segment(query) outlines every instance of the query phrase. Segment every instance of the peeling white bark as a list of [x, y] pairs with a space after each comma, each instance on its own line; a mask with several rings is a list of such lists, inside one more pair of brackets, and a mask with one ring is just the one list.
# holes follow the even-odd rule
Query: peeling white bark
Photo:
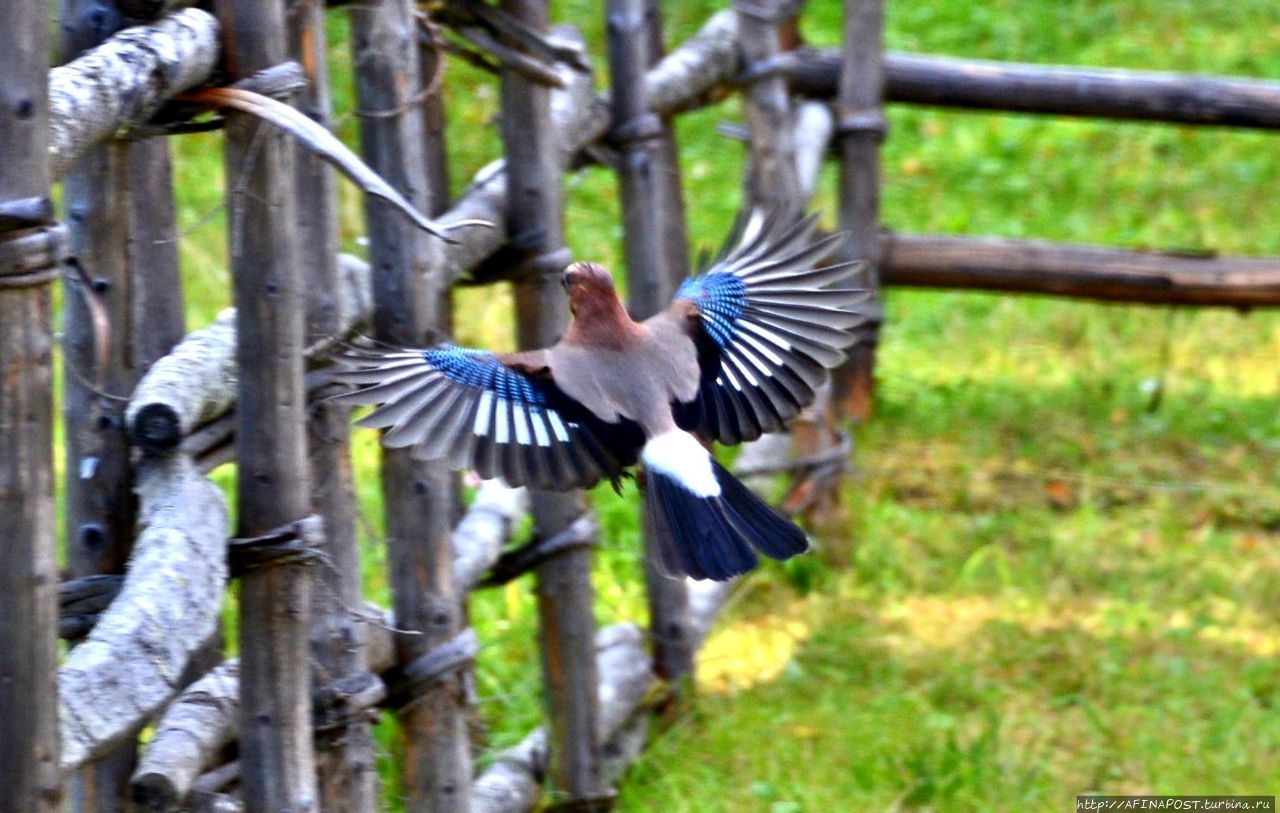
[[[149, 451], [163, 451], [173, 448], [195, 428], [224, 414], [234, 406], [237, 390], [235, 309], [225, 309], [209, 327], [192, 332], [169, 354], [157, 361], [138, 384], [126, 409], [125, 419], [134, 443]], [[339, 319], [340, 337], [345, 337], [369, 320], [373, 311], [369, 264], [351, 255], [339, 255], [339, 288], [333, 296]]]
[[126, 126], [147, 120], [170, 98], [207, 80], [219, 58], [219, 24], [210, 13], [196, 9], [182, 10], [154, 24], [125, 29], [66, 65], [53, 68], [49, 73], [50, 133], [49, 151], [51, 173], [55, 179], [62, 177], [80, 153]]
[[171, 810], [181, 802], [204, 767], [213, 763], [219, 753], [234, 737], [237, 722], [239, 666], [238, 661], [229, 659], [192, 684], [171, 704], [156, 727], [151, 746], [143, 751], [131, 780], [134, 798], [147, 810]]
[[196, 472], [191, 460], [183, 455], [146, 461], [140, 468], [137, 485], [143, 530], [137, 539], [122, 592], [101, 617], [85, 642], [72, 649], [58, 675], [61, 769], [66, 773], [103, 753], [132, 734], [175, 694], [178, 681], [192, 654], [210, 637], [217, 623], [227, 576], [225, 542], [228, 532], [228, 512], [220, 490]]
[[524, 488], [514, 489], [495, 479], [484, 481], [467, 512], [452, 534], [454, 582], [460, 594], [471, 590], [498, 559], [502, 548], [511, 538], [514, 527], [525, 514], [528, 507], [528, 496]]
[[[215, 764], [222, 749], [236, 738], [239, 721], [239, 663], [233, 658], [220, 664], [177, 696], [156, 725], [155, 733], [141, 755], [131, 781], [135, 796], [147, 810], [167, 810], [185, 800], [197, 778]], [[495, 480], [485, 481], [453, 535], [455, 578], [460, 589], [469, 590], [494, 563], [528, 506], [525, 489], [512, 489]], [[369, 671], [381, 674], [396, 665], [391, 629], [395, 621], [384, 611], [369, 604], [362, 610], [376, 621], [367, 626], [366, 653]]]

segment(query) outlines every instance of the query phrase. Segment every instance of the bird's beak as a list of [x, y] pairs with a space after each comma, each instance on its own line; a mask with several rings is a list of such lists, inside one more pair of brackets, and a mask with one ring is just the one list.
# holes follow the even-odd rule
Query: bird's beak
[[567, 290], [574, 280], [578, 275], [578, 272], [571, 268], [569, 268], [562, 273], [561, 280], [562, 287], [563, 287]]

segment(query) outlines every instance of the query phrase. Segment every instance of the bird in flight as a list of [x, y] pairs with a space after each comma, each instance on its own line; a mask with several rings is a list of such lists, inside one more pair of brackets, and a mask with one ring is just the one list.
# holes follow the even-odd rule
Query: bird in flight
[[560, 341], [550, 348], [512, 353], [496, 353], [444, 344], [425, 349], [354, 349], [339, 356], [335, 380], [358, 387], [334, 397], [349, 404], [378, 406], [356, 425], [386, 429], [381, 442], [388, 447], [409, 447], [416, 458], [445, 460], [455, 468], [473, 467], [480, 476], [547, 491], [587, 488], [606, 478], [617, 486], [628, 467], [642, 466], [646, 507], [663, 571], [722, 581], [756, 566], [755, 551], [783, 560], [808, 549], [806, 534], [748, 489], [715, 461], [703, 442], [740, 443], [781, 429], [807, 405], [852, 343], [866, 292], [843, 286], [856, 264], [819, 265], [841, 239], [840, 234], [814, 240], [816, 215], [798, 220], [777, 211], [742, 219], [720, 256], [702, 275], [685, 280], [668, 309], [642, 322], [633, 321], [620, 301], [611, 274], [599, 264], [576, 262], [562, 273], [572, 318]]

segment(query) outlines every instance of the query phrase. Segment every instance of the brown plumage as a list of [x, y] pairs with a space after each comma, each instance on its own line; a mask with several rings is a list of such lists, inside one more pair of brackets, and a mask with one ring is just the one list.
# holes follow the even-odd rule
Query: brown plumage
[[753, 549], [784, 559], [808, 547], [803, 533], [753, 495], [718, 465], [696, 438], [735, 444], [781, 428], [804, 407], [853, 339], [861, 292], [827, 287], [848, 277], [852, 266], [817, 267], [839, 238], [811, 241], [815, 218], [795, 222], [777, 214], [748, 225], [705, 275], [685, 281], [670, 308], [641, 323], [628, 316], [607, 269], [592, 263], [573, 263], [562, 275], [573, 318], [560, 341], [548, 349], [497, 355], [445, 345], [422, 350], [356, 351], [339, 360], [347, 367], [334, 378], [363, 387], [338, 397], [351, 403], [381, 405], [358, 423], [386, 429], [384, 445], [412, 447], [415, 455], [476, 468], [481, 475], [535, 488], [563, 490], [620, 478], [627, 467], [642, 461], [647, 473], [647, 506], [667, 571], [721, 580], [754, 566]]

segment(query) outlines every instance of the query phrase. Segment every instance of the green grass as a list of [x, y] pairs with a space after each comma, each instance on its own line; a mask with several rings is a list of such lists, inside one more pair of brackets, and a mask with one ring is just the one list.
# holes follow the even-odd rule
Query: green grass
[[[876, 417], [856, 433], [859, 476], [846, 489], [847, 526], [823, 529], [827, 550], [813, 563], [764, 569], [730, 610], [701, 661], [700, 695], [690, 714], [658, 738], [623, 785], [622, 811], [1066, 810], [1080, 792], [1274, 793], [1279, 789], [1280, 607], [1280, 319], [1275, 314], [1092, 305], [1035, 298], [894, 290], [888, 293]], [[893, 108], [884, 153], [883, 221], [896, 230], [1032, 237], [1102, 244], [1280, 255], [1280, 160], [1271, 134]], [[1280, 7], [1266, 0], [1229, 3], [1009, 0], [980, 4], [928, 0], [888, 5], [888, 47], [975, 57], [1280, 77]], [[529, 583], [476, 595], [471, 617], [485, 644], [477, 672], [487, 755], [515, 741], [540, 719], [534, 604]], [[219, 137], [215, 133], [175, 141], [191, 326], [202, 324], [228, 303]], [[714, 134], [716, 121], [740, 116], [735, 102], [683, 117], [678, 126], [695, 248], [717, 245], [739, 202], [742, 148]], [[596, 574], [600, 622], [644, 618], [634, 497], [594, 493], [606, 530]], [[447, 84], [454, 191], [499, 151], [496, 85], [470, 68], [452, 67]], [[621, 239], [615, 179], [593, 168], [566, 179], [568, 240], [577, 255], [618, 265]], [[369, 594], [387, 600], [373, 437], [355, 434]], [[509, 292], [460, 291], [456, 335], [467, 342], [510, 347]], [[333, 16], [335, 94], [341, 135], [355, 141], [344, 18]], [[561, 0], [552, 16], [581, 23], [602, 66], [602, 16], [596, 2]], [[811, 2], [804, 31], [818, 45], [839, 41], [839, 2]], [[670, 41], [685, 38], [719, 4], [703, 1], [669, 5]], [[358, 249], [360, 200], [343, 190], [343, 246]], [[832, 222], [835, 173], [828, 167], [817, 203]]]

